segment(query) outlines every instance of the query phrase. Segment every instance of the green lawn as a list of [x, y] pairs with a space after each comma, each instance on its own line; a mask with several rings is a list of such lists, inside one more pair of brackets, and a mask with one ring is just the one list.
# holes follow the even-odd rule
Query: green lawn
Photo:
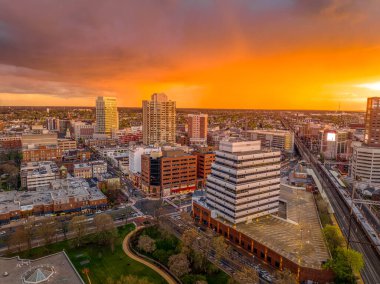
[[148, 280], [153, 283], [166, 283], [166, 281], [158, 274], [149, 268], [137, 262], [126, 256], [122, 249], [122, 241], [127, 233], [134, 229], [134, 224], [128, 224], [123, 228], [119, 228], [118, 233], [119, 236], [116, 244], [114, 253], [112, 253], [109, 247], [101, 246], [94, 244], [89, 244], [82, 247], [76, 248], [71, 247], [69, 241], [60, 242], [44, 247], [32, 249], [30, 252], [25, 252], [18, 254], [24, 258], [38, 258], [45, 255], [60, 251], [65, 250], [78, 271], [86, 282], [88, 281], [82, 272], [83, 268], [89, 268], [90, 272], [89, 275], [92, 283], [107, 284], [106, 280], [109, 278], [118, 279], [123, 275], [127, 275], [131, 274]]

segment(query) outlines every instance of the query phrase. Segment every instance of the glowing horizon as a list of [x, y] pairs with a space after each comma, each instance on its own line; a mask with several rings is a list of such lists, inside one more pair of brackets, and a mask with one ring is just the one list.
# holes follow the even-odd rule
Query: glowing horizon
[[198, 1], [186, 2], [165, 0], [161, 3], [147, 0], [127, 3], [116, 1], [68, 1], [59, 6], [51, 2], [14, 1], [4, 0], [0, 4], [0, 105], [67, 106], [94, 106], [96, 97], [102, 95], [116, 96], [120, 107], [141, 107], [141, 102], [155, 92], [165, 92], [169, 98], [176, 101], [178, 108], [268, 109], [343, 110], [365, 110], [367, 97], [380, 96], [380, 37], [376, 27], [380, 26], [380, 2], [352, 0], [312, 0]]

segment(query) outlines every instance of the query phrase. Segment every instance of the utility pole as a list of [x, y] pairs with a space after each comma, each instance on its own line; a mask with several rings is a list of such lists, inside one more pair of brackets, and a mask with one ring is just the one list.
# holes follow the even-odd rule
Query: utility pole
[[347, 241], [347, 249], [349, 248], [350, 240], [351, 228], [352, 222], [352, 218], [354, 202], [356, 187], [357, 182], [360, 180], [360, 176], [359, 178], [358, 175], [353, 183], [352, 192], [351, 203], [350, 210], [349, 221], [349, 225]]

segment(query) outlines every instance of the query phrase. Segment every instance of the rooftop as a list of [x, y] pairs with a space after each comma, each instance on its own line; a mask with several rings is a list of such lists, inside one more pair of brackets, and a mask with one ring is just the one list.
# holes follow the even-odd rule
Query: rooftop
[[[312, 193], [297, 189], [292, 188], [281, 184], [280, 199], [287, 203], [287, 221], [276, 216], [268, 215], [257, 219], [251, 223], [243, 223], [236, 225], [236, 229], [257, 241], [270, 248], [296, 263], [300, 263], [302, 266], [319, 269], [323, 263], [329, 259], [330, 255], [325, 243], [322, 232], [318, 214], [314, 201]], [[225, 223], [229, 223], [220, 217], [215, 218], [220, 220]]]
[[63, 251], [55, 254], [50, 255], [34, 260], [20, 259], [19, 257], [7, 258], [0, 257], [0, 283], [17, 284], [23, 283], [23, 280], [29, 281], [26, 283], [51, 283], [58, 284], [62, 283], [79, 284], [84, 283], [67, 256]]

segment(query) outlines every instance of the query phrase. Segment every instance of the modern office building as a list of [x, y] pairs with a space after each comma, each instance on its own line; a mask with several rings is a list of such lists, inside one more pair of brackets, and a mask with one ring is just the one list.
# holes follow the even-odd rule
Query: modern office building
[[176, 125], [176, 104], [174, 101], [170, 101], [165, 94], [161, 93], [156, 93], [151, 96], [151, 101], [144, 100], [142, 104], [143, 112], [143, 143], [146, 145], [152, 145], [158, 143], [175, 143]]
[[372, 147], [380, 147], [380, 97], [373, 97], [367, 99], [367, 108], [365, 118], [365, 129], [364, 142], [367, 146]]
[[188, 154], [179, 149], [172, 149], [168, 150], [164, 150], [161, 152], [152, 152], [149, 154], [145, 154], [141, 156], [141, 177], [142, 189], [147, 196], [158, 198], [178, 194], [186, 193], [194, 191], [196, 188], [197, 174], [197, 156], [195, 155]]
[[206, 114], [189, 114], [187, 119], [188, 123], [188, 133], [189, 141], [191, 145], [202, 145], [207, 144], [207, 140], [208, 120], [208, 115]]
[[364, 145], [358, 145], [353, 147], [353, 152], [351, 158], [350, 176], [354, 179], [359, 179], [364, 182], [368, 182], [369, 184], [380, 185], [380, 148], [376, 147], [368, 147]]
[[109, 137], [114, 129], [118, 130], [119, 126], [119, 122], [117, 106], [117, 99], [114, 97], [104, 97], [102, 96], [97, 98], [96, 103], [96, 133], [109, 135]]
[[251, 221], [252, 219], [277, 212], [279, 205], [280, 179], [281, 155], [281, 150], [261, 149], [261, 141], [221, 141], [219, 145], [219, 149], [216, 153], [216, 158], [212, 166], [211, 174], [207, 178], [206, 186], [207, 198], [207, 205], [217, 211], [217, 215], [234, 224]]
[[245, 132], [244, 135], [248, 140], [261, 140], [261, 145], [267, 147], [280, 149], [286, 152], [292, 153], [294, 150], [294, 133], [290, 131], [286, 130], [267, 130], [250, 130]]

